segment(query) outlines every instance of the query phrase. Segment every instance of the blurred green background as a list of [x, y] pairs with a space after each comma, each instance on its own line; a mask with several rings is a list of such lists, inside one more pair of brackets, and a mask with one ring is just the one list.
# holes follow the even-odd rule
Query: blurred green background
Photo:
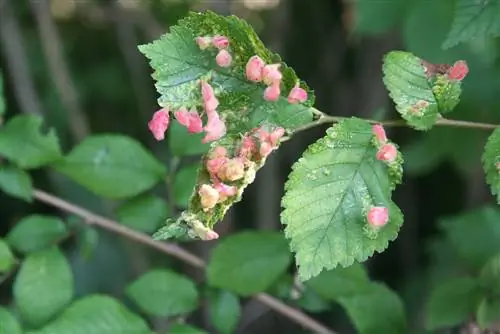
[[[159, 37], [190, 10], [198, 11], [209, 9], [222, 14], [233, 14], [249, 21], [269, 48], [281, 54], [284, 60], [316, 91], [318, 109], [332, 115], [390, 119], [398, 117], [383, 85], [381, 68], [383, 55], [390, 50], [407, 50], [433, 63], [451, 63], [462, 58], [469, 63], [470, 73], [464, 82], [461, 102], [450, 118], [500, 123], [500, 39], [481, 38], [443, 51], [441, 46], [451, 26], [456, 0], [216, 0], [212, 1], [154, 0], [99, 1], [95, 0], [0, 0], [1, 34], [0, 67], [3, 73], [7, 108], [6, 119], [25, 112], [43, 115], [46, 125], [56, 128], [65, 152], [91, 133], [119, 133], [129, 135], [139, 140], [167, 165], [181, 168], [170, 190], [174, 194], [164, 210], [162, 204], [154, 204], [151, 233], [157, 226], [154, 215], [161, 216], [167, 208], [170, 215], [181, 209], [190, 193], [196, 159], [172, 159], [166, 148], [200, 151], [185, 141], [155, 142], [147, 129], [147, 122], [157, 107], [150, 67], [135, 47]], [[404, 183], [397, 190], [395, 200], [405, 214], [405, 221], [399, 237], [386, 252], [375, 256], [367, 262], [372, 278], [384, 281], [402, 295], [411, 321], [420, 324], [422, 307], [429, 288], [452, 259], [446, 256], [446, 245], [440, 244], [438, 222], [494, 202], [485, 183], [480, 158], [488, 133], [480, 130], [437, 128], [426, 134], [400, 128], [388, 130], [388, 135], [400, 144], [406, 161]], [[164, 256], [101, 231], [87, 233], [87, 238], [73, 238], [64, 243], [75, 272], [77, 293], [103, 292], [120, 296], [126, 283], [154, 265], [169, 265], [170, 260]], [[259, 173], [256, 181], [245, 193], [243, 202], [235, 206], [216, 230], [223, 236], [242, 229], [280, 230], [280, 200], [290, 167], [310, 143], [322, 135], [324, 127], [309, 130], [283, 145]], [[119, 202], [103, 201], [65, 178], [38, 171], [32, 174], [36, 185], [101, 214], [123, 221], [135, 212], [116, 213]], [[295, 333], [299, 330], [286, 319], [250, 301], [245, 305], [239, 333]], [[0, 236], [4, 234], [22, 217], [30, 213], [58, 213], [40, 204], [28, 204], [0, 193]], [[342, 333], [354, 332], [341, 309], [327, 307], [317, 296], [301, 305], [322, 321]], [[199, 241], [185, 246], [206, 259], [212, 246]], [[0, 285], [0, 303], [8, 305], [11, 299], [11, 278]], [[201, 327], [211, 329], [203, 309], [193, 315], [193, 322]], [[82, 251], [94, 240], [93, 233], [99, 233], [98, 241], [90, 256], [82, 256]], [[195, 278], [199, 273], [189, 267], [176, 267]], [[171, 129], [169, 136], [173, 137], [181, 130]]]

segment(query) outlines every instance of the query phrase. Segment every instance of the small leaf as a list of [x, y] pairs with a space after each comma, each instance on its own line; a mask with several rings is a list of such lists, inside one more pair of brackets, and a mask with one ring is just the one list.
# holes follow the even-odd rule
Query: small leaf
[[198, 300], [198, 293], [193, 282], [185, 277], [171, 271], [158, 269], [150, 271], [139, 278], [130, 285], [127, 289], [127, 295], [132, 299], [146, 312], [151, 315], [164, 317], [188, 313], [196, 309]]
[[232, 235], [227, 237], [218, 244], [213, 251], [207, 269], [207, 277], [208, 283], [212, 286], [229, 290], [244, 296], [249, 296], [267, 289], [285, 272], [291, 262], [289, 250], [285, 240], [280, 233], [270, 232], [252, 232], [248, 231]]
[[483, 168], [486, 175], [486, 181], [490, 186], [492, 194], [496, 196], [497, 203], [500, 204], [500, 128], [496, 128], [490, 136], [485, 146], [484, 151], [482, 158]]
[[7, 194], [12, 196], [18, 198], [31, 202], [32, 200], [32, 191], [33, 193], [32, 181], [30, 175], [24, 171], [13, 166], [7, 166], [3, 165], [5, 166], [0, 166], [0, 189]]
[[14, 299], [21, 315], [24, 320], [34, 326], [39, 326], [44, 324], [60, 312], [71, 300], [73, 296], [73, 277], [70, 266], [65, 257], [57, 248], [54, 248], [29, 254], [23, 262], [15, 280], [13, 288]]
[[482, 286], [488, 289], [491, 293], [496, 294], [500, 294], [500, 253], [492, 257], [485, 265], [481, 270], [479, 279]]
[[496, 322], [500, 320], [500, 299], [496, 298], [492, 298], [484, 297], [481, 301], [477, 310], [476, 315], [476, 319], [477, 323], [481, 329], [485, 330]]
[[16, 250], [22, 253], [28, 253], [41, 250], [58, 241], [67, 235], [67, 228], [63, 221], [56, 217], [41, 215], [31, 215], [18, 222], [7, 235], [6, 239], [11, 246]]
[[439, 285], [434, 289], [430, 295], [426, 308], [426, 328], [429, 330], [435, 330], [440, 328], [451, 327], [458, 325], [468, 320], [470, 315], [474, 313], [481, 297], [481, 292], [478, 283], [475, 279], [467, 277], [453, 279]]
[[171, 334], [207, 334], [209, 333], [198, 328], [185, 324], [173, 324], [169, 329], [168, 333]]
[[63, 160], [54, 166], [57, 170], [98, 195], [115, 199], [133, 196], [151, 188], [165, 177], [166, 168], [158, 161], [138, 142], [132, 138], [120, 135], [94, 135], [86, 139], [81, 143]]
[[185, 156], [200, 155], [206, 153], [211, 146], [208, 144], [203, 144], [201, 141], [205, 134], [204, 133], [194, 134], [188, 132], [186, 128], [175, 121], [176, 122], [172, 122], [168, 131], [169, 135], [168, 140], [170, 150], [173, 155], [180, 157]]
[[133, 313], [119, 302], [111, 297], [100, 295], [89, 295], [73, 303], [54, 321], [38, 331], [31, 332], [30, 334], [50, 334], [61, 333], [68, 334], [109, 334], [114, 333], [147, 334], [152, 334], [146, 322], [137, 315]]
[[21, 334], [23, 333], [20, 325], [16, 318], [12, 315], [10, 311], [3, 307], [0, 307], [0, 334]]
[[497, 207], [486, 206], [482, 208], [474, 210], [458, 216], [443, 218], [439, 224], [442, 230], [445, 231], [447, 238], [457, 253], [463, 264], [467, 265], [471, 270], [478, 271], [483, 267], [490, 258], [500, 252], [500, 244], [498, 241], [500, 238], [500, 212]]
[[213, 292], [210, 296], [209, 301], [209, 308], [211, 321], [215, 328], [222, 334], [229, 334], [234, 333], [239, 321], [241, 314], [241, 305], [238, 297], [230, 292], [222, 290], [218, 290]]
[[308, 280], [306, 284], [308, 285], [323, 298], [335, 301], [342, 297], [347, 297], [365, 292], [370, 282], [370, 281], [362, 265], [360, 264], [354, 264], [346, 268], [338, 268], [321, 272], [319, 275]]
[[167, 206], [165, 200], [159, 197], [150, 195], [143, 195], [130, 200], [120, 206], [116, 212], [117, 217], [120, 223], [135, 229], [149, 234], [155, 231], [166, 220], [169, 215], [169, 211]]
[[443, 44], [444, 49], [450, 48], [462, 42], [466, 42], [475, 39], [490, 37], [496, 37], [500, 36], [500, 1], [496, 0], [458, 0], [456, 4], [455, 17], [451, 29], [447, 38]]
[[[345, 267], [352, 265], [354, 261], [364, 261], [375, 252], [380, 252], [387, 248], [390, 241], [395, 239], [404, 219], [401, 212], [391, 199], [391, 192], [395, 185], [400, 182], [402, 172], [400, 155], [390, 166], [376, 159], [377, 148], [373, 143], [372, 126], [366, 121], [353, 118], [341, 122], [327, 130], [326, 136], [311, 145], [293, 167], [285, 187], [286, 193], [282, 200], [283, 211], [281, 216], [285, 229], [285, 235], [290, 241], [291, 250], [296, 253], [296, 261], [299, 267], [299, 276], [301, 280], [306, 280], [318, 274], [324, 269], [332, 269], [338, 266]], [[375, 230], [369, 227], [366, 216], [371, 206], [383, 206], [389, 209], [389, 222], [382, 228]]]
[[182, 207], [187, 207], [194, 188], [196, 184], [197, 176], [200, 163], [198, 163], [185, 167], [184, 167], [177, 172], [174, 179], [173, 186], [173, 190], [175, 201], [177, 206]]
[[24, 169], [28, 169], [37, 168], [60, 159], [62, 157], [57, 136], [52, 129], [45, 134], [40, 133], [40, 128], [42, 124], [42, 118], [32, 115], [21, 115], [11, 118], [0, 130], [0, 154]]
[[366, 291], [360, 294], [347, 297], [343, 297], [339, 299], [339, 303], [345, 308], [349, 317], [354, 324], [358, 333], [363, 334], [375, 333], [396, 334], [407, 333], [405, 312], [403, 304], [398, 295], [384, 285], [377, 283], [372, 283]]
[[[15, 260], [14, 256], [11, 251], [9, 245], [2, 239], [0, 239], [0, 274], [3, 274], [9, 272], [14, 265], [15, 264]], [[0, 334], [2, 333], [1, 331]]]

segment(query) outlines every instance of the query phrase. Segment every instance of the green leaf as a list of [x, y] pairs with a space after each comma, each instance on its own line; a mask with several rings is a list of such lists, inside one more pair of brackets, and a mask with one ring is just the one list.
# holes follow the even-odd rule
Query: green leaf
[[146, 312], [151, 315], [164, 317], [188, 313], [196, 309], [198, 300], [198, 294], [195, 284], [190, 280], [172, 271], [158, 269], [150, 271], [143, 275], [131, 284], [127, 289], [127, 295], [132, 299]]
[[28, 334], [53, 334], [57, 333], [72, 334], [108, 334], [112, 333], [143, 334], [152, 334], [146, 322], [137, 315], [133, 313], [119, 302], [111, 297], [100, 295], [90, 295], [74, 302], [55, 320], [40, 330]]
[[[3, 77], [0, 72], [0, 117], [1, 117], [5, 114], [6, 110], [6, 106], [4, 92], [4, 86]], [[0, 332], [0, 334], [3, 334], [3, 332]]]
[[87, 138], [81, 143], [63, 160], [54, 166], [57, 170], [98, 195], [110, 198], [123, 198], [133, 196], [143, 192], [151, 188], [165, 177], [166, 168], [158, 161], [137, 141], [127, 136], [107, 134], [108, 135], [95, 135]]
[[440, 284], [431, 292], [426, 308], [426, 328], [429, 330], [435, 330], [440, 328], [451, 327], [458, 325], [468, 320], [475, 311], [481, 297], [481, 291], [476, 279], [466, 277], [456, 278]]
[[370, 283], [370, 281], [362, 265], [357, 263], [345, 268], [338, 268], [322, 272], [317, 276], [310, 279], [306, 284], [308, 285], [323, 298], [330, 300], [336, 301], [340, 298], [359, 294], [365, 292]]
[[159, 197], [151, 195], [143, 195], [130, 200], [120, 206], [116, 212], [116, 215], [120, 223], [132, 228], [149, 234], [155, 231], [166, 220], [169, 215], [169, 211], [167, 206], [165, 200]]
[[480, 273], [480, 277], [479, 278], [482, 286], [486, 288], [491, 292], [495, 294], [500, 294], [500, 253], [489, 259], [489, 260], [482, 269]]
[[500, 299], [494, 298], [484, 297], [481, 301], [478, 307], [476, 314], [476, 319], [477, 323], [481, 329], [485, 330], [496, 322], [500, 321]]
[[178, 157], [196, 155], [200, 155], [206, 153], [211, 146], [208, 144], [203, 144], [201, 141], [205, 134], [204, 133], [194, 134], [188, 132], [186, 128], [175, 121], [170, 126], [168, 131], [169, 135], [168, 140], [170, 150], [173, 155]]
[[6, 239], [11, 246], [16, 250], [22, 253], [28, 253], [41, 250], [58, 241], [67, 235], [68, 232], [65, 223], [58, 218], [50, 216], [40, 215], [31, 215], [20, 220], [11, 230], [7, 235]]
[[39, 132], [42, 125], [42, 118], [34, 115], [20, 115], [12, 118], [0, 129], [0, 155], [5, 157], [23, 169], [28, 169], [37, 168], [60, 159], [62, 157], [57, 136], [51, 128], [46, 134]]
[[230, 292], [223, 290], [219, 290], [214, 292], [210, 295], [209, 302], [209, 306], [210, 318], [215, 328], [222, 334], [229, 334], [234, 333], [239, 321], [241, 314], [241, 307], [239, 298]]
[[496, 128], [490, 136], [485, 146], [484, 151], [482, 158], [483, 168], [486, 175], [486, 181], [490, 186], [492, 194], [496, 196], [497, 203], [500, 203], [500, 128]]
[[0, 274], [3, 274], [9, 272], [14, 265], [15, 263], [15, 258], [11, 251], [11, 250], [8, 244], [2, 239], [0, 239]]
[[300, 298], [295, 302], [299, 307], [307, 311], [307, 312], [316, 313], [322, 312], [330, 310], [331, 306], [326, 300], [322, 298], [313, 290], [307, 287], [301, 294]]
[[171, 334], [207, 334], [207, 332], [195, 327], [185, 324], [173, 324], [169, 329], [168, 333]]
[[3, 307], [0, 307], [0, 334], [21, 334], [23, 333], [20, 325], [16, 318], [12, 315], [10, 311]]
[[196, 184], [198, 171], [200, 167], [200, 162], [189, 166], [184, 167], [177, 172], [174, 179], [173, 186], [173, 191], [176, 205], [180, 207], [187, 207], [189, 203], [190, 198], [192, 194], [192, 191]]
[[290, 264], [291, 260], [290, 255], [286, 241], [280, 233], [272, 232], [252, 232], [248, 231], [232, 235], [222, 240], [215, 248], [212, 253], [207, 269], [207, 278], [208, 282], [211, 286], [229, 290], [244, 296], [249, 296], [267, 290], [286, 270]]
[[482, 208], [468, 212], [454, 217], [443, 218], [439, 224], [441, 228], [446, 234], [446, 236], [462, 261], [462, 263], [468, 266], [470, 270], [479, 271], [486, 263], [490, 258], [500, 252], [500, 244], [498, 241], [500, 238], [500, 212], [497, 207], [486, 206]]
[[363, 293], [347, 297], [343, 297], [339, 299], [339, 303], [345, 308], [349, 317], [354, 324], [358, 333], [363, 334], [375, 333], [396, 334], [408, 333], [406, 326], [406, 318], [403, 304], [398, 295], [384, 285], [377, 283], [373, 283], [369, 285], [369, 289]]
[[496, 0], [458, 0], [456, 4], [455, 17], [450, 31], [442, 47], [446, 49], [454, 46], [462, 42], [489, 37], [496, 37], [500, 36], [500, 1]]
[[359, 0], [353, 3], [354, 9], [355, 24], [354, 31], [359, 34], [371, 36], [372, 35], [380, 35], [394, 28], [403, 20], [408, 2], [401, 0], [389, 0], [383, 1], [363, 0]]
[[89, 226], [84, 226], [78, 235], [79, 239], [79, 248], [82, 256], [85, 260], [89, 260], [92, 256], [99, 242], [99, 235], [98, 231], [94, 228]]
[[[375, 252], [380, 252], [387, 248], [389, 242], [395, 239], [403, 220], [402, 214], [397, 206], [391, 201], [391, 192], [395, 185], [400, 182], [402, 171], [400, 154], [389, 166], [376, 159], [377, 150], [372, 132], [372, 127], [368, 122], [353, 118], [341, 122], [327, 130], [326, 136], [310, 146], [294, 166], [285, 187], [286, 193], [282, 200], [283, 211], [281, 216], [285, 229], [285, 235], [290, 241], [291, 250], [296, 253], [296, 261], [299, 267], [299, 276], [301, 280], [306, 280], [318, 274], [324, 269], [332, 269], [338, 266], [346, 267], [352, 265], [354, 261], [364, 261]], [[389, 209], [389, 222], [381, 229], [373, 229], [367, 224], [366, 214], [371, 206], [383, 206]]]
[[58, 314], [71, 300], [73, 296], [73, 277], [70, 266], [65, 257], [57, 248], [53, 248], [29, 254], [23, 262], [15, 280], [13, 288], [14, 299], [21, 315], [24, 320], [34, 326], [39, 326], [44, 324]]
[[32, 182], [30, 175], [24, 171], [13, 166], [0, 166], [0, 189], [7, 194], [12, 196], [18, 198], [31, 202], [32, 198], [33, 189]]

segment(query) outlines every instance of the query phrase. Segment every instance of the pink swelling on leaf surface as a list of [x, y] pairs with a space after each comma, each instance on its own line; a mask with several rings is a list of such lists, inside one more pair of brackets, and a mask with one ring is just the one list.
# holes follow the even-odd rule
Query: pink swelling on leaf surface
[[377, 153], [376, 154], [376, 158], [379, 160], [389, 162], [393, 162], [396, 158], [398, 153], [397, 149], [394, 144], [390, 143], [387, 143], [380, 147]]
[[273, 148], [270, 142], [266, 141], [264, 142], [262, 142], [259, 149], [259, 153], [262, 158], [266, 158], [273, 150]]
[[264, 91], [264, 99], [267, 101], [273, 102], [278, 100], [280, 96], [281, 91], [280, 88], [280, 83], [279, 81], [275, 81], [271, 86], [267, 87]]
[[203, 240], [209, 241], [212, 240], [218, 239], [219, 237], [218, 233], [212, 230], [208, 230], [210, 231], [207, 231]]
[[258, 56], [256, 55], [251, 57], [248, 61], [246, 65], [246, 75], [247, 79], [254, 82], [258, 82], [262, 81], [262, 72], [265, 65], [265, 62]]
[[209, 143], [207, 142], [218, 140], [226, 134], [226, 126], [224, 122], [220, 118], [217, 112], [213, 111], [214, 112], [208, 113], [208, 121], [204, 129], [206, 133], [205, 137], [202, 140], [203, 143]]
[[195, 39], [198, 46], [201, 50], [205, 50], [206, 49], [212, 45], [212, 38], [211, 38], [207, 36], [203, 37], [199, 36], [201, 37], [196, 37], [196, 39]]
[[282, 77], [282, 75], [279, 69], [281, 65], [282, 64], [271, 64], [264, 66], [262, 70], [262, 78], [263, 82], [267, 85], [272, 85], [277, 82], [281, 81]]
[[229, 40], [226, 36], [222, 36], [218, 35], [212, 38], [212, 42], [215, 47], [219, 49], [224, 49], [228, 47], [229, 45]]
[[200, 133], [203, 129], [202, 120], [194, 107], [189, 112], [185, 107], [181, 107], [178, 111], [174, 113], [175, 118], [177, 119], [179, 123], [187, 128], [188, 132], [193, 133]]
[[169, 124], [170, 120], [169, 113], [169, 108], [162, 108], [154, 113], [151, 120], [149, 121], [148, 126], [154, 137], [158, 141], [163, 140], [165, 136], [165, 132], [167, 131]]
[[213, 208], [217, 203], [219, 199], [219, 192], [214, 188], [210, 185], [206, 184], [203, 184], [200, 188], [198, 192], [198, 193], [200, 197], [200, 202], [205, 211], [206, 211]]
[[205, 81], [201, 79], [201, 91], [205, 109], [207, 113], [209, 113], [214, 112], [217, 108], [219, 104], [214, 92], [212, 86]]
[[372, 126], [372, 130], [377, 140], [380, 144], [383, 144], [387, 142], [387, 139], [385, 131], [382, 125], [380, 124], [376, 124]]
[[227, 185], [221, 182], [218, 182], [214, 184], [214, 188], [219, 192], [219, 196], [222, 197], [228, 197], [235, 196], [237, 193], [237, 187]]
[[468, 74], [469, 70], [467, 63], [464, 61], [460, 60], [460, 61], [455, 62], [453, 66], [449, 69], [448, 73], [448, 77], [453, 80], [457, 80], [459, 81], [463, 80], [466, 76]]
[[276, 128], [269, 136], [269, 140], [272, 146], [275, 147], [278, 145], [279, 141], [283, 136], [285, 132], [286, 131], [282, 128]]
[[381, 227], [385, 225], [386, 225], [389, 220], [388, 208], [384, 207], [372, 207], [368, 213], [367, 215], [367, 219], [369, 224], [374, 227]]
[[292, 89], [289, 94], [288, 97], [288, 102], [292, 104], [302, 103], [306, 101], [308, 97], [308, 93], [302, 88], [300, 88], [298, 82]]
[[221, 50], [220, 50], [216, 57], [216, 61], [219, 66], [222, 67], [228, 67], [231, 65], [232, 61], [232, 57], [230, 53], [227, 50], [223, 49]]

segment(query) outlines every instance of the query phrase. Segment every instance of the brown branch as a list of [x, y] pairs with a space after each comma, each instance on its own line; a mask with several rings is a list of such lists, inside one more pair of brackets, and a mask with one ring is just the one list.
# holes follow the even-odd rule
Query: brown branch
[[52, 80], [53, 80], [58, 94], [64, 107], [68, 112], [68, 122], [72, 133], [77, 141], [80, 141], [88, 135], [89, 131], [88, 121], [79, 103], [78, 98], [77, 90], [71, 78], [69, 68], [63, 53], [63, 49], [61, 39], [55, 23], [54, 23], [50, 9], [50, 3], [46, 0], [40, 0], [38, 1], [30, 1], [31, 8], [36, 20], [42, 46], [48, 65]]
[[[148, 246], [166, 254], [170, 255], [199, 269], [205, 269], [206, 264], [202, 259], [171, 243], [156, 241], [146, 234], [133, 230], [114, 221], [95, 214], [83, 208], [40, 190], [34, 190], [34, 198], [39, 201], [80, 217], [89, 225], [94, 225], [106, 230], [120, 235], [129, 239]], [[265, 293], [261, 293], [254, 296], [254, 298], [275, 311], [281, 314], [300, 325], [318, 334], [337, 334], [333, 330], [329, 329], [299, 310], [292, 307]]]

